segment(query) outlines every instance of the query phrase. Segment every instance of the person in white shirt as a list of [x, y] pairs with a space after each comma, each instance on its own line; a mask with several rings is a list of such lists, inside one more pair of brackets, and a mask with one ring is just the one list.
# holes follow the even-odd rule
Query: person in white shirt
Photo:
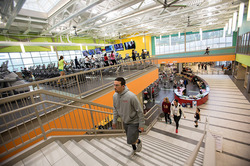
[[183, 117], [186, 118], [186, 117], [184, 113], [183, 109], [181, 109], [182, 107], [180, 103], [179, 104], [177, 99], [175, 99], [173, 103], [171, 105], [171, 112], [173, 117], [176, 124], [176, 133], [178, 133], [179, 121], [181, 117], [181, 114], [183, 114]]
[[183, 87], [184, 80], [182, 79], [180, 79], [180, 86]]

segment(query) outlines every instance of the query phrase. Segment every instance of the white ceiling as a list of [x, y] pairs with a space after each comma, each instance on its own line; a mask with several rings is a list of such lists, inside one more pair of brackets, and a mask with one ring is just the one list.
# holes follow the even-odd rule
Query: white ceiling
[[248, 0], [160, 0], [25, 0], [1, 0], [0, 4], [2, 23], [0, 21], [0, 27], [1, 33], [5, 35], [9, 34], [24, 35], [35, 34], [39, 36], [51, 36], [55, 37], [64, 36], [76, 36], [80, 37], [85, 36], [102, 39], [117, 39], [120, 37], [124, 38], [130, 36], [153, 35], [164, 35], [175, 34], [179, 32], [199, 31], [199, 29], [206, 30], [222, 28], [228, 23], [229, 19], [233, 17], [233, 12], [238, 12], [240, 3], [245, 1], [245, 11], [247, 11]]

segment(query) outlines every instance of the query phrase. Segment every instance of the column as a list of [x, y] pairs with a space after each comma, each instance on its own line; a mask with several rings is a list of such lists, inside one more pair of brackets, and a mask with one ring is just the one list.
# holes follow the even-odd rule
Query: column
[[241, 63], [238, 63], [238, 68], [236, 78], [238, 80], [244, 80], [245, 78], [246, 68], [243, 67]]

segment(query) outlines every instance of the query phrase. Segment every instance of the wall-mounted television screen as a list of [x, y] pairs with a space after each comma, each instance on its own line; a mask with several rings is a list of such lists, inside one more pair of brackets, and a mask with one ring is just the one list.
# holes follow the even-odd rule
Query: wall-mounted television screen
[[88, 53], [85, 49], [83, 52], [82, 50], [83, 56], [88, 56]]
[[135, 49], [135, 42], [133, 41], [128, 41], [130, 42], [126, 42], [124, 43], [126, 51], [128, 49]]
[[111, 45], [109, 46], [105, 46], [105, 48], [106, 52], [110, 52], [113, 51], [113, 46]]
[[124, 49], [123, 44], [121, 43], [117, 44], [114, 44], [115, 51], [123, 51]]
[[100, 48], [95, 48], [96, 55], [97, 54], [101, 54], [102, 53], [102, 49]]
[[94, 55], [95, 53], [96, 52], [92, 49], [90, 50], [88, 50], [88, 52], [90, 55]]

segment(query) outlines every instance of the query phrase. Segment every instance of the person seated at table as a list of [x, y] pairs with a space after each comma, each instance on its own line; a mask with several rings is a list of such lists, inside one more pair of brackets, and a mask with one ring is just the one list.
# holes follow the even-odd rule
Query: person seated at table
[[206, 89], [205, 83], [203, 81], [201, 84], [201, 89]]
[[185, 88], [182, 92], [182, 95], [186, 96], [187, 93]]

